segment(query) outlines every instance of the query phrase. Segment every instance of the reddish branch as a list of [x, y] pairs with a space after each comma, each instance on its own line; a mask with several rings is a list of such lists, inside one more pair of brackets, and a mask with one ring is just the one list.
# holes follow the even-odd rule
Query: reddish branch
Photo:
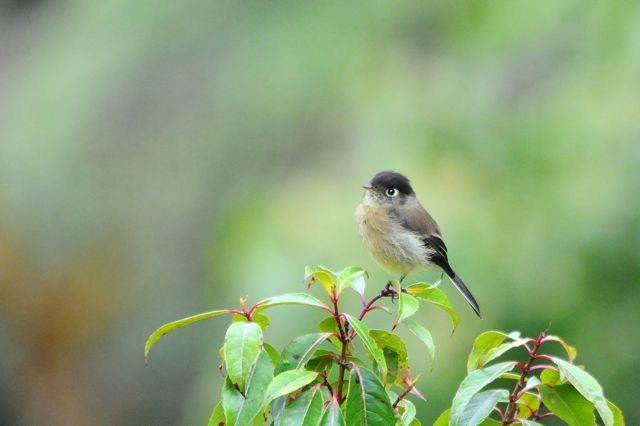
[[509, 425], [513, 423], [517, 400], [521, 397], [522, 390], [524, 389], [529, 373], [533, 368], [532, 363], [536, 360], [542, 358], [547, 358], [546, 356], [538, 353], [539, 348], [542, 343], [546, 333], [543, 332], [533, 341], [533, 345], [532, 349], [528, 344], [523, 345], [529, 354], [529, 360], [525, 363], [519, 363], [517, 364], [521, 371], [521, 375], [509, 397], [509, 402], [502, 418], [502, 425], [505, 426]]
[[405, 398], [411, 391], [414, 387], [415, 385], [415, 381], [411, 383], [410, 383], [396, 399], [392, 405], [393, 409], [395, 409], [401, 400]]
[[[343, 324], [343, 317], [338, 308], [338, 299], [334, 294], [331, 298], [333, 305], [333, 311], [331, 313], [335, 319], [339, 334], [338, 337], [342, 345], [341, 354], [337, 360], [339, 365], [337, 389], [335, 391], [337, 401], [341, 404], [344, 399], [343, 395], [344, 381], [347, 365], [347, 354], [348, 344], [355, 336], [355, 331], [349, 332], [348, 324]], [[377, 301], [385, 297], [393, 297], [397, 292], [388, 286], [377, 295], [372, 298], [369, 302], [365, 304], [357, 320], [362, 320], [367, 313], [379, 307], [375, 305]], [[413, 386], [407, 389], [408, 394]], [[406, 394], [404, 392], [403, 398]]]
[[332, 314], [334, 316], [339, 333], [339, 339], [342, 345], [340, 357], [338, 358], [339, 368], [337, 389], [335, 393], [336, 398], [339, 404], [341, 404], [343, 400], [344, 376], [345, 376], [346, 368], [347, 355], [348, 337], [346, 331], [343, 327], [343, 324], [341, 318], [341, 314], [338, 307], [338, 300], [335, 294], [331, 297], [334, 307]]

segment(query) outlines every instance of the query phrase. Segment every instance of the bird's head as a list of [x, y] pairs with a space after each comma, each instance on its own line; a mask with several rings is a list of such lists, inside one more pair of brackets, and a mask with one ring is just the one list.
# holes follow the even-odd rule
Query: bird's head
[[408, 178], [400, 173], [392, 171], [383, 171], [376, 174], [371, 180], [368, 185], [362, 186], [365, 190], [363, 201], [367, 203], [382, 206], [391, 206], [399, 204], [402, 205], [410, 198], [416, 196]]

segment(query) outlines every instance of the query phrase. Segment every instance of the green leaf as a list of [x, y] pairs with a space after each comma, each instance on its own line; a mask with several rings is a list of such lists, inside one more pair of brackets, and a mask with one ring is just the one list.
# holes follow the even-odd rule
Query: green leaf
[[535, 421], [524, 419], [519, 419], [520, 425], [525, 426], [545, 426]]
[[317, 266], [315, 270], [310, 268], [309, 267], [305, 268], [305, 279], [309, 288], [316, 282], [320, 282], [323, 287], [328, 295], [331, 296], [335, 294], [337, 281], [336, 274], [332, 271], [328, 269], [321, 266]]
[[457, 420], [458, 424], [468, 426], [476, 426], [489, 416], [500, 399], [508, 398], [509, 394], [509, 391], [502, 389], [492, 389], [475, 394], [469, 401]]
[[554, 369], [549, 368], [543, 370], [540, 375], [540, 379], [543, 384], [549, 385], [553, 386], [557, 384], [561, 384], [567, 380], [561, 380], [560, 373]]
[[612, 426], [614, 422], [613, 414], [607, 403], [600, 385], [592, 376], [580, 368], [561, 359], [553, 357], [552, 360], [557, 365], [561, 375], [565, 376], [572, 385], [589, 401], [594, 405], [605, 425], [606, 426]]
[[281, 418], [283, 414], [286, 407], [286, 404], [288, 400], [288, 396], [284, 395], [277, 398], [270, 402], [269, 410], [271, 415], [273, 419], [272, 425], [276, 425], [280, 424]]
[[302, 370], [290, 370], [276, 375], [269, 385], [266, 391], [265, 404], [269, 403], [276, 398], [289, 394], [314, 381], [317, 377], [319, 373], [315, 372]]
[[415, 419], [416, 415], [416, 407], [411, 401], [407, 399], [403, 399], [403, 400], [399, 402], [398, 407], [403, 408], [402, 413], [400, 417], [400, 422], [402, 426], [411, 426], [411, 425]]
[[504, 373], [499, 377], [500, 379], [511, 380], [516, 380], [516, 381], [520, 379], [520, 374], [512, 373]]
[[406, 293], [400, 292], [398, 300], [398, 307], [397, 316], [392, 328], [395, 328], [399, 324], [413, 315], [418, 311], [420, 304], [418, 300], [414, 297]]
[[625, 422], [623, 414], [619, 407], [617, 406], [612, 402], [608, 400], [607, 403], [610, 409], [612, 410], [614, 418], [614, 426], [625, 426]]
[[370, 336], [368, 327], [365, 324], [349, 314], [344, 314], [349, 324], [362, 340], [364, 346], [371, 357], [375, 360], [379, 367], [382, 380], [386, 382], [387, 370], [386, 361], [382, 350], [376, 343], [374, 339]]
[[276, 369], [276, 374], [293, 369], [300, 369], [304, 367], [316, 350], [330, 335], [330, 333], [315, 333], [301, 336], [296, 338], [283, 349], [280, 362]]
[[[267, 353], [263, 350], [259, 356], [257, 362], [255, 363], [247, 382], [247, 389], [241, 405], [238, 412], [235, 425], [241, 426], [250, 424], [260, 413], [264, 405], [265, 392], [274, 375], [274, 367]], [[230, 426], [234, 423], [229, 423]]]
[[338, 357], [340, 353], [337, 353], [331, 350], [321, 349], [317, 349], [310, 359], [306, 364], [305, 369], [312, 371], [322, 372], [332, 364], [337, 362], [334, 357]]
[[[540, 404], [540, 400], [539, 396], [533, 393], [529, 392], [524, 392], [521, 396], [516, 402], [517, 412], [517, 417], [523, 419], [530, 417], [539, 408]], [[536, 376], [533, 376], [528, 380], [530, 381]]]
[[405, 344], [399, 336], [395, 334], [389, 332], [385, 330], [377, 329], [370, 329], [369, 334], [375, 341], [380, 348], [384, 349], [388, 349], [396, 353], [401, 360], [407, 360], [407, 349]]
[[290, 404], [285, 409], [282, 415], [279, 425], [294, 426], [317, 426], [321, 420], [323, 401], [319, 387], [313, 387], [300, 395]]
[[416, 283], [406, 288], [407, 293], [429, 303], [433, 304], [446, 312], [450, 316], [454, 330], [456, 329], [459, 323], [459, 317], [453, 308], [448, 298], [444, 292], [438, 288], [425, 283]]
[[148, 355], [151, 348], [160, 338], [173, 331], [191, 324], [202, 320], [219, 316], [225, 314], [229, 314], [230, 310], [217, 310], [203, 313], [188, 317], [162, 325], [150, 335], [145, 344], [144, 352], [145, 362], [148, 358]]
[[447, 426], [449, 425], [450, 413], [451, 409], [447, 409], [437, 418], [433, 425], [434, 426]]
[[323, 416], [321, 420], [321, 426], [346, 426], [346, 425], [339, 402], [333, 396], [325, 410]]
[[354, 367], [351, 372], [349, 380], [349, 388], [346, 401], [345, 414], [346, 424], [350, 426], [381, 425], [395, 425], [395, 416], [388, 396], [382, 384], [376, 375], [368, 369], [360, 367]]
[[569, 425], [572, 426], [583, 426], [595, 425], [594, 405], [587, 400], [570, 384], [567, 384], [554, 387], [544, 386], [540, 387], [539, 392], [546, 407]]
[[321, 308], [330, 312], [330, 309], [315, 297], [305, 293], [291, 293], [266, 299], [265, 299], [255, 304], [257, 313], [267, 308], [283, 305], [289, 305], [294, 304], [312, 306]]
[[565, 342], [564, 340], [557, 336], [551, 335], [544, 337], [544, 341], [553, 341], [557, 342], [561, 344], [565, 350], [568, 356], [569, 360], [569, 362], [573, 362], [577, 355], [577, 349], [574, 347]]
[[428, 354], [430, 361], [431, 367], [432, 369], [435, 356], [435, 345], [431, 334], [428, 330], [418, 323], [410, 319], [406, 319], [404, 323], [412, 333], [420, 339], [424, 343], [428, 350]]
[[252, 367], [258, 356], [263, 342], [263, 335], [261, 327], [257, 324], [252, 322], [235, 322], [229, 327], [226, 334], [223, 352], [226, 371], [232, 383], [238, 386], [239, 390], [243, 392], [245, 388], [246, 381], [251, 371]]
[[[318, 326], [318, 330], [322, 332], [334, 333], [339, 335], [339, 332], [336, 320], [333, 316], [328, 316], [321, 321]], [[340, 351], [342, 347], [342, 342], [335, 336], [330, 336], [329, 341]]]
[[278, 350], [267, 342], [263, 342], [263, 347], [267, 353], [270, 357], [272, 362], [274, 365], [278, 365], [280, 358], [280, 354]]
[[[519, 337], [519, 333], [516, 332], [508, 334], [498, 331], [488, 331], [479, 335], [474, 342], [473, 347], [468, 359], [467, 368], [468, 372], [484, 367], [488, 362], [496, 358], [511, 349], [522, 345], [528, 341]], [[502, 344], [507, 339], [512, 341]]]
[[540, 379], [536, 376], [532, 376], [527, 379], [523, 388], [523, 391], [527, 391], [536, 387], [540, 385], [541, 383]]
[[512, 370], [515, 366], [517, 362], [504, 362], [470, 372], [462, 381], [454, 397], [451, 409], [451, 418], [450, 422], [451, 426], [467, 426], [464, 422], [464, 414], [467, 406], [475, 394], [479, 392], [482, 388], [491, 383], [504, 373]]
[[[355, 266], [351, 266], [342, 270], [339, 274], [337, 278], [336, 294], [339, 296], [343, 290], [350, 287], [354, 285], [358, 282], [358, 286], [362, 286], [362, 291], [361, 296], [364, 292], [364, 277], [366, 273], [363, 269]], [[356, 292], [360, 293], [360, 289], [356, 288]]]
[[226, 421], [224, 413], [224, 410], [220, 401], [216, 406], [208, 422], [208, 426], [224, 426]]
[[[369, 334], [375, 341], [378, 346], [382, 349], [387, 367], [388, 374], [385, 384], [392, 384], [396, 382], [403, 386], [405, 377], [408, 373], [409, 367], [407, 356], [407, 350], [406, 346], [400, 337], [385, 330], [370, 330]], [[407, 371], [407, 374], [402, 373]]]
[[502, 424], [502, 422], [490, 417], [489, 417], [480, 423], [480, 426], [501, 426]]
[[244, 400], [244, 398], [228, 377], [226, 377], [222, 390], [221, 401], [226, 421], [225, 425], [235, 425], [239, 412]]
[[[254, 313], [252, 317], [252, 322], [259, 324], [264, 331], [270, 324], [269, 317], [263, 314], [258, 313]], [[232, 314], [232, 322], [249, 322], [246, 316], [242, 314]]]

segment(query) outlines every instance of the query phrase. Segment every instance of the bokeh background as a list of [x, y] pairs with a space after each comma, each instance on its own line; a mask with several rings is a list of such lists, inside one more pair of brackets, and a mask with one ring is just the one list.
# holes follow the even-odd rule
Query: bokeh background
[[[534, 334], [548, 327], [579, 348], [579, 359], [604, 386], [605, 394], [624, 410], [629, 424], [640, 424], [639, 388], [640, 252], [640, 7], [636, 2], [529, 1], [507, 2], [268, 2], [8, 0], [0, 1], [0, 424], [204, 425], [219, 395], [218, 354], [228, 321], [216, 318], [169, 336], [156, 346], [146, 367], [141, 353], [146, 336], [162, 323], [205, 310], [235, 306], [242, 295], [252, 300], [302, 289], [304, 265], [322, 264], [335, 269], [354, 264], [370, 270], [372, 292], [390, 278], [364, 253], [352, 217], [364, 184], [377, 170], [396, 169], [410, 176], [423, 202], [441, 224], [456, 268], [478, 297], [486, 317], [479, 321], [449, 284], [445, 286], [463, 321], [452, 336], [446, 315], [426, 308], [418, 318], [433, 331], [438, 351], [434, 370], [429, 372], [418, 341], [412, 341], [414, 371], [425, 371], [420, 388], [429, 401], [417, 404], [422, 421], [429, 425], [448, 404], [465, 372], [465, 360], [475, 335], [490, 328]], [[319, 317], [300, 308], [275, 310], [266, 338], [280, 349], [295, 335], [314, 331]]]

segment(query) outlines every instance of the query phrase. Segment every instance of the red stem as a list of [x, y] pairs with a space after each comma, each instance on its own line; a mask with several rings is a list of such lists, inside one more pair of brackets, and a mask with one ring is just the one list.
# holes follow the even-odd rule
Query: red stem
[[502, 418], [502, 425], [505, 426], [509, 425], [513, 423], [516, 405], [516, 401], [519, 399], [521, 390], [524, 388], [528, 375], [532, 367], [532, 363], [537, 359], [545, 356], [537, 353], [545, 335], [543, 331], [533, 343], [533, 348], [525, 347], [530, 357], [526, 363], [517, 363], [518, 366], [522, 371], [519, 379], [509, 397], [509, 402]]

